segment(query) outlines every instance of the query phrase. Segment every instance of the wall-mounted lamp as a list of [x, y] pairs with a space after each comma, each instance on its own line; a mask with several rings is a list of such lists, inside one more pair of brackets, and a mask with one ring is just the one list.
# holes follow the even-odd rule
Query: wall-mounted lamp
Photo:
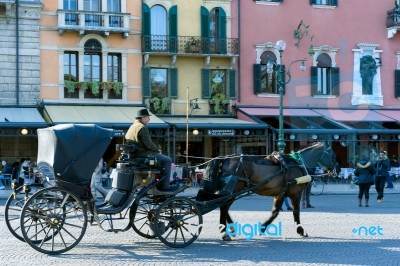
[[197, 111], [201, 109], [198, 104], [198, 102], [197, 104], [198, 98], [194, 98], [196, 99], [191, 99], [189, 104], [190, 106], [190, 113], [191, 115], [192, 111], [195, 111], [193, 110]]
[[338, 134], [334, 134], [333, 137], [334, 140], [339, 140], [340, 139], [340, 135]]
[[24, 128], [23, 127], [20, 131], [20, 134], [23, 135], [27, 135], [29, 133], [28, 129]]
[[197, 135], [196, 136], [199, 134], [199, 130], [195, 129], [192, 131], [193, 135]]
[[296, 135], [294, 134], [290, 134], [289, 137], [290, 140], [292, 140], [296, 139]]
[[[296, 40], [295, 46], [298, 48], [300, 44], [300, 42], [304, 36], [308, 36], [309, 34], [308, 30], [309, 26], [304, 23], [302, 19], [298, 25], [297, 29], [294, 30], [294, 37], [297, 41]], [[314, 36], [310, 36], [311, 41], [313, 37]]]

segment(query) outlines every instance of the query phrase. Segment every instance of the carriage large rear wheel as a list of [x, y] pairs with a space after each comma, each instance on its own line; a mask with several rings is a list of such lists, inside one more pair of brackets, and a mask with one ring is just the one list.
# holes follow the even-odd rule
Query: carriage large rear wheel
[[130, 210], [130, 222], [133, 229], [136, 233], [143, 237], [150, 239], [156, 237], [154, 229], [151, 225], [153, 224], [154, 218], [157, 208], [160, 205], [152, 199], [147, 196], [144, 196], [139, 199], [135, 200]]
[[47, 254], [58, 254], [66, 252], [76, 246], [81, 240], [87, 228], [87, 215], [86, 208], [82, 201], [73, 193], [65, 189], [56, 187], [51, 187], [40, 190], [31, 196], [26, 202], [22, 209], [20, 221], [21, 231], [25, 241], [33, 248], [38, 251]]
[[173, 197], [161, 204], [157, 210], [155, 217], [155, 225], [154, 225], [157, 237], [166, 245], [175, 248], [181, 248], [191, 245], [198, 237], [202, 229], [203, 220], [201, 211], [193, 201], [187, 198], [181, 197]]

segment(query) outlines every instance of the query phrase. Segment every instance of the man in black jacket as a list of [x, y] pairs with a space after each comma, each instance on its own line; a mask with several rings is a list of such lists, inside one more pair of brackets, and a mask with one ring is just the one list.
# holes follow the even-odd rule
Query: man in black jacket
[[134, 156], [143, 157], [150, 156], [148, 155], [154, 156], [161, 165], [161, 174], [160, 191], [173, 191], [177, 189], [177, 187], [170, 187], [170, 181], [171, 167], [172, 161], [169, 157], [162, 154], [161, 151], [157, 145], [153, 143], [147, 125], [150, 120], [150, 114], [147, 109], [140, 109], [137, 113], [136, 119], [127, 132], [125, 136], [126, 140], [131, 143], [135, 144], [135, 151], [133, 152]]
[[383, 196], [385, 184], [386, 179], [389, 174], [390, 166], [390, 161], [387, 156], [386, 151], [381, 151], [380, 156], [375, 166], [376, 170], [375, 184], [375, 188], [378, 193], [377, 199], [378, 203], [382, 203], [383, 201]]

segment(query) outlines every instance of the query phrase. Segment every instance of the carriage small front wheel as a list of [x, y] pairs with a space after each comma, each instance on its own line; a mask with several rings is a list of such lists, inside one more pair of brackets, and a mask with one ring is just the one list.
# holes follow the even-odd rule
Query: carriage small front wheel
[[87, 216], [86, 207], [83, 203], [80, 198], [73, 193], [65, 189], [56, 187], [50, 187], [38, 191], [29, 198], [22, 209], [20, 221], [21, 231], [25, 241], [34, 249], [45, 254], [51, 254], [51, 255], [63, 253], [75, 247], [81, 240], [86, 231], [87, 225]]
[[136, 233], [143, 237], [150, 239], [156, 237], [155, 231], [152, 227], [152, 221], [154, 221], [154, 217], [158, 206], [158, 204], [154, 202], [154, 200], [146, 196], [144, 196], [139, 199], [136, 199], [132, 206], [130, 210], [130, 222], [133, 229]]
[[182, 248], [190, 245], [197, 239], [201, 232], [203, 223], [202, 214], [197, 205], [190, 199], [182, 197], [174, 197], [167, 200], [159, 206], [155, 215], [153, 227], [154, 226], [157, 237], [166, 245], [175, 248]]

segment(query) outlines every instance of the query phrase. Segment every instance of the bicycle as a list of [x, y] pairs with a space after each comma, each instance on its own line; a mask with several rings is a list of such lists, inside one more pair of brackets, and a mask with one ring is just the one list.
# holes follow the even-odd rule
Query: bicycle
[[310, 181], [311, 189], [311, 195], [321, 195], [323, 193], [324, 189], [324, 182], [318, 177], [313, 177], [311, 183]]

